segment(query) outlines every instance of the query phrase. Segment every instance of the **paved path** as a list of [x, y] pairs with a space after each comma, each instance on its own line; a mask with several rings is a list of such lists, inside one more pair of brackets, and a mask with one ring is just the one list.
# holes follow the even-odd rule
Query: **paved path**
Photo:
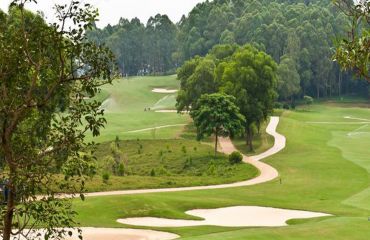
[[[238, 187], [245, 186], [254, 185], [270, 181], [278, 177], [278, 173], [276, 169], [267, 164], [259, 161], [279, 152], [286, 147], [286, 140], [284, 136], [276, 132], [277, 127], [279, 122], [279, 117], [271, 117], [270, 123], [267, 127], [266, 132], [274, 137], [275, 141], [274, 146], [262, 154], [250, 157], [243, 155], [243, 161], [252, 165], [256, 167], [259, 171], [260, 175], [255, 178], [245, 181], [228, 184], [205, 186], [186, 187], [176, 188], [151, 189], [133, 190], [112, 191], [108, 192], [104, 192], [86, 193], [85, 197], [109, 196], [120, 195], [127, 195], [140, 194], [153, 193], [174, 192], [185, 191], [202, 190], [217, 189]], [[220, 138], [220, 144], [222, 149], [221, 151], [226, 154], [229, 154], [236, 150], [235, 146], [234, 146], [229, 138]]]

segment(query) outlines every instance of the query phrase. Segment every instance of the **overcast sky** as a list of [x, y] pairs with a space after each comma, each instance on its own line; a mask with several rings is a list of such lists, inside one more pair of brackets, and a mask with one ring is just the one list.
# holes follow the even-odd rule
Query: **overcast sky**
[[[87, 2], [92, 4], [98, 8], [100, 13], [100, 21], [97, 26], [101, 27], [105, 26], [109, 23], [114, 24], [118, 23], [119, 18], [122, 17], [130, 19], [136, 17], [138, 17], [142, 22], [146, 23], [150, 16], [153, 16], [159, 13], [168, 15], [173, 22], [178, 22], [183, 14], [188, 14], [195, 5], [200, 2], [204, 2], [206, 0], [82, 0], [82, 2]], [[49, 20], [53, 18], [53, 5], [56, 3], [65, 3], [71, 0], [38, 0], [37, 6], [33, 5], [29, 5], [32, 11], [41, 10]], [[0, 8], [5, 11], [11, 0], [0, 0]]]

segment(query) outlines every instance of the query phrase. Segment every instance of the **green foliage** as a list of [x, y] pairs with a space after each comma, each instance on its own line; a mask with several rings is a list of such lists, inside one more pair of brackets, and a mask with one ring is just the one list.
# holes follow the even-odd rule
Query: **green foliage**
[[120, 70], [123, 76], [132, 75], [164, 74], [174, 69], [182, 57], [175, 54], [176, 48], [176, 38], [177, 28], [166, 15], [157, 14], [156, 16], [150, 18], [145, 26], [141, 23], [139, 19], [135, 18], [130, 21], [121, 17], [118, 24], [114, 26], [109, 25], [103, 29], [95, 28], [88, 32], [89, 39], [99, 44], [106, 44], [116, 55]]
[[125, 174], [125, 165], [122, 163], [121, 162], [118, 166], [118, 171], [117, 169], [118, 176], [124, 176]]
[[350, 34], [345, 39], [341, 40], [337, 43], [337, 50], [334, 58], [341, 66], [345, 70], [352, 70], [356, 73], [358, 77], [363, 78], [370, 82], [370, 54], [369, 56], [370, 48], [370, 1], [357, 1], [354, 3], [350, 0], [334, 0], [334, 2], [346, 15], [351, 17], [352, 27]]
[[304, 101], [306, 105], [310, 105], [313, 104], [314, 100], [312, 97], [306, 95], [305, 97], [304, 95]]
[[110, 178], [110, 174], [106, 172], [107, 173], [103, 173], [102, 176], [103, 183], [108, 184], [108, 182]]
[[192, 108], [190, 114], [194, 121], [194, 125], [196, 126], [198, 135], [198, 141], [206, 136], [210, 136], [214, 134], [216, 139], [215, 144], [215, 155], [217, 151], [217, 142], [219, 136], [225, 137], [236, 134], [243, 131], [243, 126], [245, 123], [245, 119], [239, 112], [239, 108], [235, 104], [235, 98], [231, 96], [223, 94], [216, 93], [208, 95], [209, 94], [202, 95], [196, 105], [196, 108]]
[[270, 56], [263, 52], [258, 50], [250, 45], [246, 45], [235, 52], [229, 61], [224, 64], [220, 64], [217, 68], [221, 68], [222, 84], [223, 82], [222, 90], [236, 98], [236, 105], [240, 108], [240, 112], [244, 117], [246, 119], [245, 128], [247, 138], [246, 142], [252, 150], [253, 133], [252, 128], [253, 124], [259, 125], [272, 113], [275, 101], [277, 97], [276, 89], [277, 85], [277, 75], [276, 77], [277, 65], [275, 62]]
[[[95, 154], [97, 160], [97, 164], [98, 177], [92, 177], [86, 181], [86, 189], [90, 192], [116, 190], [175, 187], [204, 185], [228, 183], [247, 179], [256, 175], [257, 173], [256, 169], [248, 164], [240, 164], [235, 168], [231, 168], [226, 155], [219, 153], [215, 161], [213, 159], [211, 146], [192, 140], [156, 140], [142, 140], [140, 141], [146, 151], [142, 154], [137, 154], [136, 150], [137, 140], [120, 141], [120, 149], [125, 149], [126, 156], [124, 162], [125, 174], [122, 176], [113, 173], [112, 167], [114, 163], [113, 158], [110, 166], [107, 166], [106, 157], [110, 155], [110, 143], [104, 143], [100, 144]], [[215, 174], [210, 179], [205, 173], [212, 162], [217, 165]], [[105, 172], [110, 173], [111, 177], [108, 185], [102, 183], [101, 176]], [[165, 146], [169, 146], [171, 152], [162, 149], [164, 156], [159, 156], [159, 150]], [[155, 173], [155, 178], [150, 177], [152, 169]], [[184, 146], [187, 150], [186, 156], [182, 150]], [[189, 151], [195, 147], [198, 151]]]
[[[7, 14], [0, 12], [0, 100], [0, 157], [4, 171], [0, 177], [0, 182], [7, 179], [10, 190], [6, 206], [0, 205], [0, 224], [4, 227], [0, 230], [3, 240], [20, 237], [11, 235], [11, 228], [15, 226], [21, 231], [36, 226], [47, 226], [47, 235], [51, 238], [62, 237], [66, 232], [62, 227], [70, 227], [74, 222], [75, 213], [71, 210], [70, 201], [55, 198], [55, 192], [70, 192], [79, 194], [83, 192], [85, 179], [94, 173], [93, 160], [94, 144], [85, 142], [85, 135], [98, 136], [101, 128], [105, 125], [104, 111], [100, 107], [101, 103], [96, 100], [85, 101], [86, 98], [93, 99], [100, 91], [100, 86], [110, 82], [114, 72], [113, 55], [107, 48], [97, 46], [86, 39], [86, 30], [91, 29], [98, 15], [98, 11], [88, 4], [82, 4], [73, 0], [69, 7], [62, 5], [56, 5], [56, 23], [48, 26], [40, 14], [34, 14], [26, 10], [31, 0], [13, 1]], [[62, 180], [50, 186], [56, 173], [64, 176]], [[34, 222], [28, 225], [30, 219]], [[40, 197], [41, 192], [46, 193]]]
[[280, 97], [285, 100], [292, 98], [299, 93], [301, 89], [300, 86], [300, 78], [299, 74], [297, 70], [295, 61], [291, 57], [287, 56], [283, 56], [283, 57], [278, 67], [277, 73], [278, 75], [278, 92]]
[[182, 146], [182, 151], [186, 156], [187, 150], [185, 146]]
[[150, 173], [150, 177], [151, 175], [152, 177], [156, 176], [156, 173], [154, 169], [152, 169]]
[[230, 164], [238, 164], [242, 162], [243, 158], [242, 154], [240, 152], [236, 152], [236, 151], [232, 153], [229, 156], [229, 160]]
[[283, 1], [279, 0], [261, 1], [229, 1], [217, 0], [213, 1], [207, 1], [197, 5], [186, 18], [182, 19], [179, 29], [179, 47], [186, 59], [199, 55], [204, 57], [216, 44], [231, 43], [236, 43], [240, 45], [258, 43], [258, 49], [264, 51], [273, 57], [278, 64], [284, 55], [289, 55], [296, 63], [296, 70], [300, 78], [303, 95], [308, 94], [317, 97], [338, 94], [349, 90], [341, 87], [347, 84], [352, 85], [356, 92], [361, 92], [360, 86], [351, 82], [351, 74], [344, 74], [342, 83], [337, 81], [340, 70], [336, 64], [332, 64], [331, 59], [332, 53], [330, 49], [335, 45], [333, 41], [337, 35], [348, 34], [350, 23], [344, 14], [340, 14], [333, 6], [329, 0], [323, 1]]
[[188, 110], [192, 107], [195, 107], [195, 105], [202, 94], [209, 94], [217, 92], [218, 88], [214, 74], [216, 66], [215, 62], [210, 58], [204, 58], [196, 57], [184, 63], [182, 67], [178, 69], [178, 78], [181, 82], [181, 89], [178, 94], [176, 107], [178, 111]]

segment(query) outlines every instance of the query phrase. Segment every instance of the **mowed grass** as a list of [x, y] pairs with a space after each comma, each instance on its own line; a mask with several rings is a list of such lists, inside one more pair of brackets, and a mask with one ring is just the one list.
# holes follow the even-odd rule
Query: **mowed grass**
[[[225, 228], [209, 226], [184, 228], [162, 228], [161, 230], [170, 231], [180, 234], [183, 239], [283, 239], [352, 239], [369, 239], [370, 233], [370, 223], [368, 219], [370, 211], [366, 206], [370, 206], [370, 198], [362, 197], [357, 198], [355, 204], [348, 204], [346, 201], [368, 189], [370, 182], [369, 173], [366, 168], [370, 159], [359, 160], [348, 152], [360, 152], [365, 156], [370, 156], [369, 143], [365, 138], [356, 138], [351, 144], [357, 148], [347, 147], [345, 155], [342, 147], [345, 143], [332, 141], [338, 132], [351, 132], [361, 126], [350, 124], [314, 124], [309, 122], [318, 121], [332, 122], [355, 121], [343, 118], [347, 116], [366, 118], [370, 115], [370, 109], [332, 107], [324, 105], [314, 105], [307, 111], [284, 112], [278, 130], [287, 137], [287, 149], [265, 161], [278, 169], [283, 184], [278, 180], [259, 185], [246, 187], [212, 190], [169, 193], [148, 194], [127, 196], [113, 196], [89, 198], [84, 202], [75, 200], [75, 209], [79, 214], [78, 220], [82, 226], [111, 227], [126, 227], [115, 222], [117, 218], [147, 216], [193, 219], [184, 213], [187, 209], [212, 208], [241, 205], [266, 206], [291, 209], [297, 209], [330, 213], [333, 217], [300, 221], [290, 221], [294, 224], [287, 227], [271, 228]], [[335, 146], [338, 143], [341, 147]]]
[[[153, 88], [158, 88], [179, 89], [179, 82], [174, 74], [173, 76], [149, 77], [134, 77], [115, 80], [112, 85], [107, 85], [102, 88], [102, 93], [96, 98], [104, 103], [102, 105], [105, 110], [105, 116], [107, 123], [100, 136], [96, 138], [88, 136], [87, 140], [93, 140], [97, 142], [113, 141], [117, 135], [122, 139], [153, 139], [154, 137], [160, 139], [166, 139], [175, 138], [180, 135], [184, 127], [182, 124], [187, 124], [190, 120], [189, 116], [173, 113], [158, 113], [153, 110], [170, 109], [174, 109], [176, 101], [176, 94], [168, 94], [152, 93]], [[131, 132], [138, 130], [150, 128], [160, 127], [163, 126], [168, 126], [168, 127], [155, 130], [155, 135], [149, 130], [138, 132]], [[151, 111], [144, 111], [149, 109], [150, 107]]]
[[[90, 192], [115, 190], [153, 188], [167, 188], [206, 185], [211, 185], [235, 182], [250, 179], [257, 176], [259, 173], [257, 169], [251, 165], [247, 164], [230, 164], [226, 155], [219, 152], [215, 160], [212, 147], [193, 140], [131, 140], [131, 141], [119, 141], [119, 149], [122, 153], [120, 156], [121, 160], [125, 167], [125, 171], [124, 176], [113, 176], [114, 168], [113, 170], [114, 162], [110, 149], [111, 142], [100, 144], [96, 154], [97, 159], [98, 173], [95, 177], [86, 182], [86, 190]], [[105, 183], [102, 178], [102, 173], [111, 173], [110, 179]]]

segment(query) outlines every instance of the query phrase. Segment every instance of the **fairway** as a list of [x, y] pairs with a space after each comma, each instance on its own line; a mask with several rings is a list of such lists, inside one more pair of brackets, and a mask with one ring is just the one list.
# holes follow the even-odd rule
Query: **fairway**
[[[105, 128], [101, 132], [101, 136], [93, 139], [94, 141], [98, 142], [113, 141], [117, 135], [121, 139], [166, 139], [178, 137], [186, 124], [190, 121], [189, 116], [185, 114], [167, 113], [154, 112], [158, 110], [175, 109], [176, 99], [177, 93], [161, 93], [151, 92], [156, 88], [179, 89], [179, 83], [174, 75], [170, 76], [152, 77], [134, 77], [118, 79], [114, 81], [111, 85], [107, 85], [102, 88], [102, 92], [96, 99], [102, 102], [102, 107], [105, 111], [105, 117], [107, 121]], [[87, 140], [93, 140], [90, 136]]]
[[[359, 127], [347, 124], [311, 124], [307, 122], [326, 122], [359, 121], [352, 119], [344, 119], [345, 115], [360, 118], [367, 118], [370, 114], [370, 110], [362, 108], [345, 108], [329, 106], [321, 104], [312, 106], [309, 110], [287, 111], [283, 113], [278, 131], [287, 137], [287, 148], [280, 153], [267, 159], [267, 162], [278, 170], [281, 178], [271, 182], [253, 186], [236, 188], [185, 192], [149, 194], [128, 196], [112, 196], [87, 198], [86, 202], [75, 201], [75, 209], [79, 214], [78, 220], [83, 226], [106, 227], [122, 227], [126, 226], [116, 222], [118, 218], [137, 217], [156, 217], [194, 220], [198, 219], [183, 213], [189, 210], [194, 209], [210, 209], [234, 206], [261, 206], [322, 212], [335, 215], [327, 218], [307, 220], [289, 220], [290, 227], [268, 228], [232, 228], [203, 226], [179, 228], [153, 228], [159, 230], [172, 232], [181, 235], [183, 239], [334, 239], [367, 239], [370, 234], [370, 223], [368, 219], [370, 211], [369, 185], [370, 181], [368, 169], [370, 159], [365, 157], [370, 155], [368, 136], [365, 128], [361, 131], [366, 133], [351, 137], [347, 135]], [[96, 219], [89, 213], [94, 210], [100, 217]], [[337, 139], [338, 135], [342, 138]]]

